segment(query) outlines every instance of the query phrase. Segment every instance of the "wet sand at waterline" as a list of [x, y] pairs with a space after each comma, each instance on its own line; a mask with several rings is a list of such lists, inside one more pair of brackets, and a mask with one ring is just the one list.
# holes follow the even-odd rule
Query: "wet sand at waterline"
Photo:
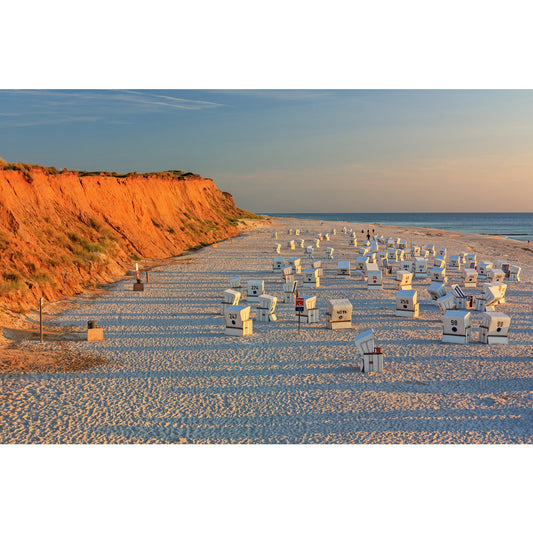
[[[133, 292], [134, 276], [115, 283], [96, 297], [84, 300], [49, 319], [49, 327], [82, 332], [90, 319], [104, 329], [104, 341], [92, 343], [68, 337], [61, 341], [61, 350], [104, 358], [108, 363], [75, 372], [13, 373], [1, 376], [0, 443], [510, 443], [533, 443], [533, 246], [497, 237], [462, 234], [421, 228], [405, 228], [274, 218], [273, 226], [262, 227], [152, 269], [144, 292]], [[441, 344], [441, 312], [426, 290], [430, 279], [413, 281], [420, 304], [420, 318], [395, 317], [395, 294], [391, 275], [384, 278], [384, 290], [369, 291], [360, 278], [340, 279], [336, 277], [337, 260], [355, 260], [359, 254], [340, 229], [345, 225], [354, 229], [362, 241], [361, 229], [375, 228], [375, 233], [447, 248], [448, 257], [464, 251], [478, 253], [478, 261], [503, 259], [522, 267], [521, 282], [508, 282], [506, 302], [496, 309], [511, 316], [509, 345], [487, 345], [477, 342], [481, 313], [472, 311], [472, 340], [470, 345]], [[315, 233], [335, 228], [338, 233], [315, 250], [315, 259], [321, 259], [324, 271], [320, 289], [301, 289], [301, 275], [297, 276], [302, 294], [316, 295], [321, 317], [319, 324], [303, 324], [298, 336], [294, 306], [281, 303], [282, 285], [280, 273], [272, 272], [273, 242], [282, 244], [282, 258], [301, 257], [303, 268], [310, 266], [302, 248], [286, 249], [287, 240], [302, 238], [309, 244]], [[265, 280], [265, 292], [278, 297], [277, 322], [261, 323], [254, 320], [252, 337], [224, 336], [224, 320], [220, 309], [223, 289], [229, 288], [229, 278], [239, 275], [244, 283], [249, 279]], [[360, 373], [360, 358], [353, 341], [356, 334], [372, 327], [384, 355], [384, 373]], [[348, 298], [353, 305], [353, 329], [332, 331], [324, 326], [328, 299]], [[309, 234], [289, 237], [288, 228], [309, 228]], [[459, 282], [461, 274], [448, 269], [448, 285]], [[21, 348], [34, 349], [38, 339], [22, 341]], [[327, 246], [335, 248], [333, 261], [323, 258]], [[278, 240], [272, 239], [272, 231], [278, 231]], [[56, 341], [44, 340], [53, 347]]]

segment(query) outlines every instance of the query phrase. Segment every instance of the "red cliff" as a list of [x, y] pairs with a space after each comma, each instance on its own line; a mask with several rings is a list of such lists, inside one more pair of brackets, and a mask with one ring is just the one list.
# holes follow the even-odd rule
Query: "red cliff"
[[177, 171], [150, 174], [117, 176], [106, 172], [96, 173], [69, 171], [17, 163], [11, 164], [0, 161], [0, 310], [22, 311], [35, 306], [41, 296], [53, 300], [114, 279], [140, 257], [163, 258], [178, 255], [187, 249], [212, 243], [239, 234], [238, 219], [257, 216], [236, 207], [232, 196], [219, 190], [212, 181], [194, 174]]

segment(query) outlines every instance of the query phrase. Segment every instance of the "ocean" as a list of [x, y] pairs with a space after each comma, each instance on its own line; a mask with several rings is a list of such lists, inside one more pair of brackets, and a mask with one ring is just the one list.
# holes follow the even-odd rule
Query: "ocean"
[[361, 224], [377, 223], [387, 225], [410, 227], [422, 227], [433, 228], [463, 233], [474, 233], [488, 235], [496, 235], [520, 241], [533, 241], [533, 213], [262, 213], [269, 216], [274, 216], [307, 219], [314, 219], [332, 221], [344, 221]]

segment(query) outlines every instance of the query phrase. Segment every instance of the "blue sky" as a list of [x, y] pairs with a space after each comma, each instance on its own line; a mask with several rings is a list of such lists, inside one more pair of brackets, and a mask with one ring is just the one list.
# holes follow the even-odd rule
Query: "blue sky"
[[533, 91], [489, 90], [416, 90], [260, 90], [238, 91], [195, 90], [0, 90], [0, 155], [3, 159], [84, 170], [136, 171], [141, 172], [175, 169], [195, 172], [214, 179], [220, 189], [232, 192], [239, 206], [258, 212], [487, 211], [531, 211], [533, 191]]

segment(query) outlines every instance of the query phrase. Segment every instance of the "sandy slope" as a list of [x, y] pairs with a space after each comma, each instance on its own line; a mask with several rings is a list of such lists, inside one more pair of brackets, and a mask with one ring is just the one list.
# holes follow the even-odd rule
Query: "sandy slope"
[[[107, 294], [57, 316], [58, 325], [82, 327], [92, 318], [105, 328], [106, 341], [90, 347], [111, 360], [111, 364], [75, 374], [41, 374], [4, 376], [1, 395], [0, 442], [5, 443], [531, 443], [533, 439], [533, 253], [526, 243], [491, 237], [461, 235], [435, 230], [376, 227], [376, 232], [415, 240], [419, 244], [446, 245], [450, 254], [473, 250], [479, 253], [478, 260], [505, 258], [523, 267], [521, 283], [509, 283], [507, 302], [499, 308], [513, 317], [509, 346], [487, 346], [476, 343], [479, 313], [473, 312], [474, 342], [468, 346], [442, 344], [440, 314], [425, 289], [429, 281], [414, 282], [421, 302], [419, 320], [394, 317], [395, 292], [389, 278], [383, 291], [368, 291], [362, 280], [339, 280], [334, 276], [337, 259], [355, 259], [357, 254], [340, 231], [343, 223], [274, 219], [280, 243], [286, 244], [288, 227], [310, 228], [312, 233], [335, 227], [338, 233], [329, 245], [335, 247], [335, 260], [326, 262], [322, 288], [304, 292], [317, 294], [323, 323], [303, 326], [298, 337], [293, 307], [278, 303], [278, 323], [254, 323], [254, 336], [243, 338], [225, 336], [219, 302], [231, 276], [265, 279], [266, 292], [281, 297], [280, 274], [272, 272], [272, 227], [265, 227], [182, 258], [152, 271], [145, 293], [132, 292], [132, 278], [113, 285]], [[359, 372], [359, 360], [352, 340], [356, 333], [372, 326], [385, 355], [385, 373], [365, 375]], [[354, 330], [336, 331], [326, 329], [323, 320], [328, 298], [348, 297], [354, 305]], [[87, 343], [66, 341], [62, 348], [74, 350], [87, 349]], [[283, 250], [283, 257], [303, 256], [303, 251]], [[450, 283], [459, 280], [459, 274], [448, 271]], [[321, 257], [328, 243], [318, 249]]]

